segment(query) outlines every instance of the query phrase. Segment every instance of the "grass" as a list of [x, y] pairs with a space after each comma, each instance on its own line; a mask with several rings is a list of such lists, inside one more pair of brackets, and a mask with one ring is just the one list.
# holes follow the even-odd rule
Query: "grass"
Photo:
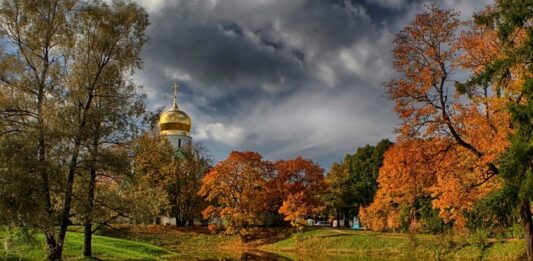
[[395, 233], [383, 233], [377, 232], [329, 229], [313, 229], [301, 234], [294, 234], [288, 238], [269, 245], [260, 246], [261, 250], [275, 252], [305, 254], [313, 253], [317, 254], [316, 259], [322, 255], [335, 254], [351, 256], [361, 256], [390, 259], [420, 259], [424, 258], [435, 259], [446, 258], [444, 259], [475, 260], [481, 259], [488, 260], [520, 260], [525, 254], [524, 244], [522, 240], [489, 240], [486, 247], [480, 248], [475, 244], [469, 243], [465, 236], [451, 235], [415, 235]]
[[194, 250], [203, 250], [207, 249], [220, 250], [230, 250], [234, 249], [239, 250], [246, 247], [241, 241], [239, 236], [219, 234], [213, 235], [205, 228], [196, 227], [192, 228], [180, 228], [169, 226], [163, 226], [149, 225], [147, 226], [122, 226], [115, 229], [110, 229], [99, 231], [101, 235], [117, 238], [121, 238], [148, 243], [154, 245], [182, 252]]
[[[93, 254], [96, 260], [165, 260], [177, 256], [177, 254], [158, 246], [122, 239], [113, 238], [104, 236], [94, 236], [93, 241]], [[43, 260], [45, 257], [43, 242], [43, 236], [38, 234], [34, 241], [27, 238], [14, 238], [7, 232], [1, 232], [0, 237], [4, 243], [4, 247], [0, 251], [0, 258], [15, 260]], [[75, 232], [68, 232], [64, 249], [64, 257], [68, 260], [84, 260], [81, 255], [83, 246], [83, 234]]]
[[247, 247], [238, 236], [219, 234], [213, 235], [205, 228], [179, 228], [171, 226], [161, 226], [149, 225], [147, 226], [120, 226], [113, 230], [109, 229], [98, 232], [103, 235], [115, 238], [120, 238], [137, 241], [159, 246], [181, 254], [179, 258], [173, 258], [173, 260], [189, 260], [193, 259], [197, 260], [216, 259], [239, 259]]
[[[350, 260], [412, 260], [425, 259], [434, 260], [438, 259], [463, 260], [520, 260], [525, 254], [523, 240], [505, 239], [498, 240], [457, 235], [415, 235], [396, 233], [385, 233], [339, 229], [310, 229], [302, 233], [288, 233], [289, 229], [259, 229], [254, 233], [258, 236], [249, 242], [242, 242], [239, 237], [221, 234], [213, 235], [203, 228], [183, 228], [152, 226], [131, 226], [129, 227], [119, 227], [115, 230], [103, 230], [100, 235], [94, 237], [93, 251], [96, 257], [103, 260], [206, 260], [251, 259], [256, 260], [266, 256], [276, 260], [286, 259], [305, 260], [335, 260], [339, 261]], [[42, 243], [42, 237], [39, 235], [36, 242], [19, 240], [0, 251], [0, 258], [24, 260], [40, 260], [44, 258]], [[67, 260], [80, 260], [83, 242], [83, 236], [76, 227], [72, 227], [68, 234], [64, 253]], [[0, 232], [0, 242], [9, 234]]]

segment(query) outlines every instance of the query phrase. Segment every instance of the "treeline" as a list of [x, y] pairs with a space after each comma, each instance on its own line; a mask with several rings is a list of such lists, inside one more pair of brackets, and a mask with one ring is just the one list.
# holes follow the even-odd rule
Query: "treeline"
[[388, 140], [382, 140], [375, 146], [369, 145], [357, 149], [354, 154], [347, 154], [343, 161], [333, 164], [326, 176], [319, 165], [310, 160], [299, 157], [290, 160], [268, 161], [256, 152], [233, 152], [224, 160], [215, 165], [203, 178], [198, 195], [205, 197], [207, 207], [202, 213], [204, 218], [209, 221], [209, 228], [214, 232], [224, 230], [228, 233], [236, 233], [245, 238], [250, 234], [249, 228], [260, 226], [280, 226], [291, 225], [300, 230], [309, 225], [308, 219], [327, 221], [330, 226], [333, 220], [337, 220], [337, 224], [348, 226], [359, 213], [360, 209], [372, 203], [378, 187], [378, 172], [382, 164], [385, 153], [393, 144]]

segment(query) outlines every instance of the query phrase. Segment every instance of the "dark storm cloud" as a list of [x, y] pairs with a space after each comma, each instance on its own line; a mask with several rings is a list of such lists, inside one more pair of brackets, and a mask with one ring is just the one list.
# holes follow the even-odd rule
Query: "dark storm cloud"
[[226, 88], [255, 86], [259, 83], [268, 82], [278, 83], [287, 78], [297, 81], [303, 79], [305, 74], [304, 70], [300, 65], [298, 59], [287, 54], [281, 47], [271, 48], [275, 44], [271, 41], [267, 43], [263, 42], [256, 43], [241, 31], [240, 27], [234, 23], [228, 25], [221, 22], [212, 22], [201, 24], [195, 24], [190, 21], [182, 21], [167, 15], [160, 20], [155, 19], [155, 23], [167, 23], [175, 25], [164, 31], [159, 30], [151, 34], [152, 41], [147, 50], [150, 61], [162, 65], [168, 68], [174, 68], [180, 71], [185, 71], [207, 87]]
[[[193, 118], [193, 138], [204, 141], [219, 160], [223, 159], [230, 149], [247, 149], [259, 151], [272, 159], [292, 157], [299, 154], [310, 157], [328, 167], [331, 162], [360, 146], [391, 136], [397, 120], [392, 111], [391, 101], [385, 100], [382, 83], [395, 76], [390, 52], [394, 32], [398, 30], [423, 8], [423, 2], [402, 0], [330, 0], [198, 0], [158, 1], [138, 0], [150, 10], [151, 27], [148, 32], [150, 40], [144, 54], [145, 68], [135, 76], [145, 87], [149, 97], [149, 106], [154, 107], [169, 104], [171, 81], [178, 80], [182, 85], [181, 105]], [[456, 6], [464, 10], [479, 10], [481, 4], [469, 1], [447, 0], [441, 2], [445, 6]]]

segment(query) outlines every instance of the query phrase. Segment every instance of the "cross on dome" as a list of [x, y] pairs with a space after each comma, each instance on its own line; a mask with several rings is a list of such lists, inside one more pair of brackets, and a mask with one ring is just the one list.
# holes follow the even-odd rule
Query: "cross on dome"
[[178, 108], [177, 101], [177, 93], [179, 86], [177, 82], [174, 82], [173, 86], [174, 90], [174, 97], [173, 108], [177, 109]]

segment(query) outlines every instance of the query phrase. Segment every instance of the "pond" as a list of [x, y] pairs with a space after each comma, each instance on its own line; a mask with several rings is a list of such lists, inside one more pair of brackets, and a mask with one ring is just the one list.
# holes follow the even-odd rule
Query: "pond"
[[181, 260], [191, 260], [206, 261], [225, 260], [229, 261], [238, 260], [271, 261], [318, 261], [373, 261], [396, 260], [414, 260], [416, 259], [387, 257], [388, 258], [369, 256], [365, 256], [349, 254], [312, 253], [274, 252], [269, 252], [254, 250], [255, 251], [231, 252], [201, 251], [197, 251], [181, 255], [172, 259], [176, 261]]

